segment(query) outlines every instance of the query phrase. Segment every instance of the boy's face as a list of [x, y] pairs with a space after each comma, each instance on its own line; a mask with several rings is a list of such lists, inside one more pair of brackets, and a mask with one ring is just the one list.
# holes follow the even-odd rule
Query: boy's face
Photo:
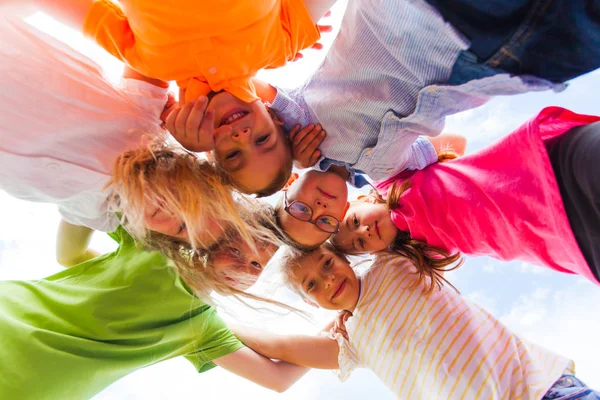
[[270, 243], [256, 243], [256, 252], [252, 251], [249, 245], [242, 241], [232, 241], [230, 243], [220, 246], [210, 254], [210, 263], [214, 269], [218, 280], [227, 285], [236, 289], [243, 291], [254, 285], [262, 273], [264, 268], [278, 248]]
[[[322, 172], [310, 170], [291, 183], [287, 189], [287, 204], [291, 205], [294, 201], [300, 201], [312, 209], [312, 216], [310, 221], [314, 222], [325, 216], [331, 216], [341, 222], [349, 205], [347, 201], [348, 189], [345, 180], [333, 172]], [[311, 222], [302, 221], [292, 216], [282, 208], [278, 216], [282, 228], [294, 241], [307, 246], [316, 246], [328, 239], [331, 234], [323, 231]]]
[[344, 219], [340, 224], [340, 230], [332, 239], [333, 243], [340, 249], [347, 253], [353, 254], [377, 252], [385, 249], [393, 243], [396, 237], [398, 230], [391, 218], [390, 211], [385, 203], [373, 203], [365, 201], [359, 200], [351, 203]]
[[299, 265], [294, 268], [291, 280], [293, 285], [309, 300], [326, 309], [333, 310], [346, 310], [353, 311], [358, 301], [360, 290], [360, 283], [349, 262], [323, 247], [321, 247], [299, 260]]
[[231, 134], [215, 136], [215, 149], [213, 153], [215, 160], [223, 170], [228, 173], [238, 188], [248, 194], [261, 192], [271, 184], [281, 172], [283, 168], [288, 168], [291, 172], [291, 150], [283, 129], [276, 125], [270, 115], [265, 105], [259, 100], [249, 103], [245, 103], [229, 93], [224, 91], [214, 95], [207, 106], [207, 110], [213, 109], [215, 113], [215, 128], [228, 124], [232, 129]]

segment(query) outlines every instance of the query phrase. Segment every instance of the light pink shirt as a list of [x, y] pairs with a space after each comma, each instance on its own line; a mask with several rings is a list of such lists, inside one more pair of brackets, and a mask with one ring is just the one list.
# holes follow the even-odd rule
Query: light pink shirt
[[[454, 253], [458, 251], [473, 256], [485, 255], [502, 260], [522, 260], [563, 272], [583, 275], [598, 284], [581, 252], [571, 229], [544, 142], [562, 134], [574, 127], [599, 121], [600, 117], [580, 115], [558, 107], [549, 107], [513, 132], [487, 148], [448, 162], [434, 164], [409, 176], [413, 185], [400, 199], [401, 206], [392, 212], [392, 219], [399, 229], [409, 231], [412, 237]], [[376, 184], [377, 189], [385, 195], [394, 181], [406, 179], [410, 174], [401, 174], [391, 179]]]
[[161, 128], [159, 118], [167, 99], [167, 91], [141, 81], [123, 80], [120, 88], [115, 88], [105, 79], [99, 66], [70, 47], [20, 21], [2, 21], [0, 28], [0, 141], [0, 188], [13, 196], [30, 201], [56, 203], [64, 219], [73, 224], [85, 225], [97, 230], [110, 231], [115, 229], [119, 221], [107, 208], [106, 200], [108, 193], [104, 187], [110, 178], [114, 161], [123, 151], [142, 145], [144, 137], [163, 137], [167, 132]]

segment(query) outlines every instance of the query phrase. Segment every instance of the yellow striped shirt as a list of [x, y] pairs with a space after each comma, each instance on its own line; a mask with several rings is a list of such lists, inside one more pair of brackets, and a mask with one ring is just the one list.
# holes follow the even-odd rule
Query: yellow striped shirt
[[336, 334], [340, 347], [338, 376], [344, 381], [355, 367], [370, 368], [399, 399], [524, 399], [539, 400], [561, 375], [572, 368], [571, 361], [544, 348], [521, 339], [485, 310], [469, 302], [451, 288], [445, 287], [428, 295], [423, 294], [420, 287], [412, 288], [416, 278], [413, 265], [405, 258], [389, 254], [383, 254], [376, 257], [371, 267], [361, 279], [361, 293], [354, 315], [346, 324], [350, 338], [349, 343]]

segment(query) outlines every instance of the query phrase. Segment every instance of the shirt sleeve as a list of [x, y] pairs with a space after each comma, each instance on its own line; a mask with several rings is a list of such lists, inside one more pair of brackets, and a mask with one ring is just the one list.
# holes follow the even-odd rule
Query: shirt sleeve
[[294, 125], [298, 124], [304, 127], [312, 123], [318, 123], [313, 121], [309, 112], [300, 99], [302, 91], [287, 92], [280, 88], [277, 88], [277, 93], [273, 103], [269, 104], [269, 107], [275, 111], [284, 122], [284, 127], [288, 132]]
[[134, 50], [135, 40], [134, 34], [130, 28], [128, 20], [119, 6], [113, 3], [109, 0], [95, 0], [88, 11], [84, 22], [83, 33], [97, 43], [113, 56], [134, 66], [128, 58], [132, 55], [128, 54]]
[[324, 333], [324, 335], [337, 342], [339, 346], [339, 350], [338, 359], [339, 369], [333, 371], [339, 379], [343, 382], [347, 380], [355, 368], [361, 368], [362, 364], [356, 354], [352, 350], [350, 343], [339, 333]]
[[408, 160], [405, 166], [405, 169], [410, 170], [419, 170], [425, 168], [425, 167], [438, 161], [438, 156], [434, 146], [433, 146], [429, 140], [424, 137], [419, 137], [411, 146]]
[[204, 372], [217, 366], [211, 361], [213, 360], [232, 353], [238, 350], [244, 346], [227, 326], [223, 320], [218, 316], [215, 309], [211, 307], [211, 309], [203, 314], [206, 314], [202, 323], [204, 328], [198, 334], [199, 339], [196, 344], [196, 349], [191, 353], [185, 356], [196, 368], [198, 372]]
[[119, 87], [132, 103], [142, 110], [153, 119], [159, 121], [167, 101], [168, 92], [168, 88], [163, 88], [141, 80], [136, 79], [122, 78]]

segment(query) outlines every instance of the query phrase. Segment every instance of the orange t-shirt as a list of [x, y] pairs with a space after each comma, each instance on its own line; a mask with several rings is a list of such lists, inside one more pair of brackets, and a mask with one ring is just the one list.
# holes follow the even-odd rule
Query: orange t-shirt
[[302, 0], [235, 0], [201, 1], [177, 0], [120, 0], [120, 7], [109, 0], [95, 0], [87, 14], [84, 26], [84, 33], [93, 39], [111, 54], [129, 64], [132, 68], [149, 77], [168, 81], [176, 80], [179, 86], [186, 89], [186, 102], [213, 91], [226, 90], [243, 101], [250, 102], [258, 98], [251, 79], [260, 69], [281, 67], [293, 58], [297, 52], [314, 44], [321, 36]]

